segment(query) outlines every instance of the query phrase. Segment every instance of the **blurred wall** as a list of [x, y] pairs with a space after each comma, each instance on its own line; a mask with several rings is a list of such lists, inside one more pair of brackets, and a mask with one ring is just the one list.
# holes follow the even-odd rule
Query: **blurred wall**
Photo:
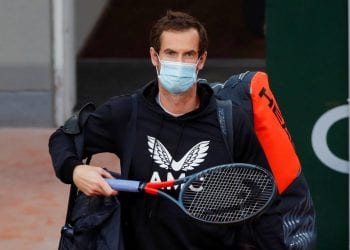
[[[38, 126], [45, 127], [54, 125], [54, 104], [55, 92], [53, 80], [53, 18], [52, 1], [48, 0], [0, 0], [0, 126], [9, 126], [13, 127], [26, 126]], [[75, 42], [76, 54], [82, 46], [89, 35], [104, 8], [108, 0], [76, 0], [75, 5], [76, 19], [74, 28], [76, 33]]]
[[[314, 199], [317, 215], [318, 241], [316, 250], [324, 250], [335, 249], [339, 250], [348, 249], [349, 231], [348, 165], [349, 157], [348, 153], [349, 141], [348, 113], [349, 108], [347, 104], [348, 92], [348, 47], [347, 0], [332, 0], [286, 1], [268, 0], [266, 4], [267, 12], [267, 69], [269, 73], [271, 85], [276, 95], [292, 136]], [[320, 122], [327, 126], [320, 126]], [[316, 141], [313, 145], [312, 138]]]
[[0, 126], [19, 126], [23, 125], [34, 126], [46, 126], [52, 124], [52, 95], [51, 72], [51, 28], [50, 1], [46, 0], [1, 0], [0, 3]]
[[75, 0], [75, 13], [76, 17], [75, 21], [76, 39], [76, 47], [77, 53], [82, 48], [87, 38], [88, 39], [91, 32], [95, 26], [106, 7], [109, 0]]

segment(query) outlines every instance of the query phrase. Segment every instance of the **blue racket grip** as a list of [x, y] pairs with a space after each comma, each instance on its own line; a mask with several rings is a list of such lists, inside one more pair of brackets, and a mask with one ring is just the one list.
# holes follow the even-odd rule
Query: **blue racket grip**
[[106, 179], [107, 183], [111, 186], [111, 188], [118, 191], [131, 192], [140, 192], [140, 187], [141, 183], [140, 181], [136, 181], [119, 179]]

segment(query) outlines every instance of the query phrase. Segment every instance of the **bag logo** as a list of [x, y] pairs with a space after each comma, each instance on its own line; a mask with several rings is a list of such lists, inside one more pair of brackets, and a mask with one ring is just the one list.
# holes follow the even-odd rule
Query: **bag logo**
[[259, 97], [265, 97], [268, 101], [268, 107], [270, 108], [277, 119], [282, 128], [286, 133], [290, 141], [292, 141], [292, 139], [282, 115], [282, 114], [274, 99], [267, 94], [267, 89], [264, 87], [263, 86], [259, 93]]

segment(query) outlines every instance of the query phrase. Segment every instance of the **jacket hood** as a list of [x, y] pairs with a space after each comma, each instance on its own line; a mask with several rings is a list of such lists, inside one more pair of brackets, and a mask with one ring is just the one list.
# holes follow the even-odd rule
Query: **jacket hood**
[[215, 97], [213, 92], [210, 86], [206, 84], [201, 83], [197, 83], [198, 87], [197, 88], [197, 93], [200, 100], [200, 104], [199, 108], [195, 110], [178, 117], [174, 117], [165, 112], [156, 101], [157, 96], [159, 91], [157, 81], [153, 80], [147, 84], [141, 89], [139, 90], [138, 94], [141, 95], [141, 100], [145, 103], [148, 108], [162, 116], [165, 119], [185, 120], [189, 120], [215, 111], [215, 105], [213, 105], [215, 102]]

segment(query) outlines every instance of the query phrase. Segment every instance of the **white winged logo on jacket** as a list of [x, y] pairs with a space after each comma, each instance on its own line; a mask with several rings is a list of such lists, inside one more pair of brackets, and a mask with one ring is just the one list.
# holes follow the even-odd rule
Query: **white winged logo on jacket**
[[202, 141], [198, 143], [194, 146], [178, 161], [174, 160], [170, 153], [162, 143], [157, 139], [151, 136], [147, 136], [148, 140], [148, 150], [150, 153], [150, 155], [154, 160], [161, 168], [168, 169], [170, 168], [177, 172], [180, 171], [185, 171], [192, 170], [201, 163], [203, 162], [209, 148], [209, 141]]

